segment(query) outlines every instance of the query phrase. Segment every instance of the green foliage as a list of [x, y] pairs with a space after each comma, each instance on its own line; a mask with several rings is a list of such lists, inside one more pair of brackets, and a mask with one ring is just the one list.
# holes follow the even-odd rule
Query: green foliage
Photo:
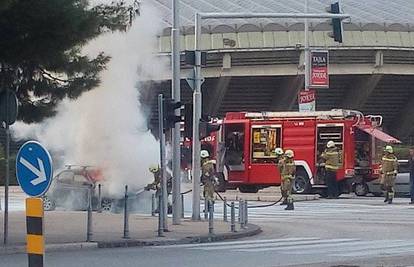
[[91, 8], [87, 0], [1, 0], [0, 9], [0, 82], [1, 89], [8, 88], [16, 91], [21, 105], [19, 111], [19, 119], [28, 122], [39, 121], [46, 117], [54, 114], [56, 104], [65, 97], [76, 98], [86, 91], [90, 90], [99, 84], [99, 72], [104, 69], [110, 58], [101, 52], [95, 59], [81, 54], [81, 47], [104, 32], [113, 31], [125, 31], [138, 13], [139, 6], [129, 6], [122, 2], [99, 5]]

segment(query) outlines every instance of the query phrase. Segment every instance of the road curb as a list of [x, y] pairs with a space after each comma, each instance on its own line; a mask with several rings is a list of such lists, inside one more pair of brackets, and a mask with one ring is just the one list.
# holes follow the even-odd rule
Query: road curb
[[[133, 247], [158, 246], [182, 244], [203, 243], [214, 242], [242, 238], [256, 235], [262, 232], [261, 228], [257, 225], [253, 224], [248, 224], [246, 229], [233, 233], [226, 233], [214, 235], [208, 235], [188, 237], [177, 239], [155, 240], [143, 240], [129, 239], [112, 241], [94, 242], [65, 243], [57, 244], [47, 244], [45, 248], [46, 252], [66, 251], [84, 249], [110, 248]], [[0, 248], [0, 255], [17, 254], [21, 254], [26, 253], [26, 246], [9, 246]]]
[[198, 236], [181, 238], [182, 239], [158, 240], [154, 241], [132, 240], [124, 240], [105, 242], [98, 242], [98, 248], [109, 248], [132, 247], [157, 246], [174, 245], [181, 244], [204, 243], [221, 241], [226, 240], [237, 239], [251, 236], [256, 235], [262, 232], [261, 228], [259, 226], [252, 224], [248, 224], [246, 229], [238, 232], [233, 233], [229, 233], [209, 235]]
[[[96, 242], [81, 242], [77, 243], [70, 243], [52, 244], [48, 244], [44, 247], [46, 252], [62, 251], [67, 251], [83, 249], [94, 249], [98, 248], [98, 243]], [[26, 252], [26, 246], [7, 246], [9, 247], [4, 247], [0, 248], [0, 255], [17, 254], [27, 253]]]

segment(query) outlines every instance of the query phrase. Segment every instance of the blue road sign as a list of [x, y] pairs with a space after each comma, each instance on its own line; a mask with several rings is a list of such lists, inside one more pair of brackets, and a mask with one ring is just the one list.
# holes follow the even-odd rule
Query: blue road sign
[[18, 181], [24, 192], [30, 196], [35, 197], [42, 195], [48, 190], [52, 179], [52, 174], [53, 174], [51, 157], [49, 153], [40, 143], [33, 141], [27, 141], [20, 149], [16, 158], [16, 176]]

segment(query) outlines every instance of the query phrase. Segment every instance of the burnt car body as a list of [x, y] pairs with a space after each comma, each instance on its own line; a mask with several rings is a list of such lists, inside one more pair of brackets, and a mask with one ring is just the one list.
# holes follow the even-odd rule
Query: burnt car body
[[99, 170], [96, 168], [88, 166], [74, 166], [68, 165], [65, 169], [59, 172], [54, 178], [48, 192], [43, 196], [42, 196], [44, 204], [44, 209], [48, 211], [53, 210], [57, 207], [60, 207], [71, 210], [84, 210], [88, 209], [89, 201], [89, 194], [91, 195], [92, 209], [96, 210], [100, 208], [104, 210], [111, 210], [112, 203], [112, 199], [106, 198], [101, 198], [101, 205], [99, 205], [99, 194], [98, 190], [100, 182], [103, 180]]

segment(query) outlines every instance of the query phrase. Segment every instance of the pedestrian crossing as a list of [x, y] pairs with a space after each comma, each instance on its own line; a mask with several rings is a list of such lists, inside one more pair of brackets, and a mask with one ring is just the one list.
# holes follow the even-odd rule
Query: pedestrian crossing
[[208, 252], [224, 251], [238, 253], [274, 253], [299, 256], [302, 255], [315, 255], [339, 257], [367, 257], [404, 254], [410, 254], [414, 255], [414, 240], [363, 240], [352, 238], [345, 238], [323, 239], [315, 237], [291, 237], [293, 238], [275, 239], [249, 240], [198, 244], [189, 244], [166, 246], [156, 247], [157, 249], [161, 248], [168, 249], [179, 249]]
[[[270, 222], [275, 221], [298, 220], [310, 218], [311, 219], [353, 221], [357, 219], [362, 223], [380, 223], [386, 221], [391, 224], [396, 223], [401, 223], [414, 224], [414, 207], [407, 204], [405, 199], [397, 200], [395, 205], [388, 205], [383, 203], [381, 199], [366, 200], [367, 203], [353, 202], [350, 200], [339, 200], [335, 202], [331, 201], [319, 201], [301, 202], [295, 203], [295, 211], [285, 211], [284, 206], [276, 205], [268, 207], [250, 208], [248, 214], [250, 222]], [[215, 206], [215, 211], [214, 216], [218, 219], [223, 218], [223, 203], [217, 202]], [[263, 205], [263, 202], [249, 202], [249, 206]], [[372, 220], [372, 215], [376, 216], [377, 220]], [[227, 206], [227, 214], [230, 215], [230, 210]], [[191, 215], [191, 211], [189, 209], [186, 214]], [[238, 210], [235, 212], [237, 217]]]

